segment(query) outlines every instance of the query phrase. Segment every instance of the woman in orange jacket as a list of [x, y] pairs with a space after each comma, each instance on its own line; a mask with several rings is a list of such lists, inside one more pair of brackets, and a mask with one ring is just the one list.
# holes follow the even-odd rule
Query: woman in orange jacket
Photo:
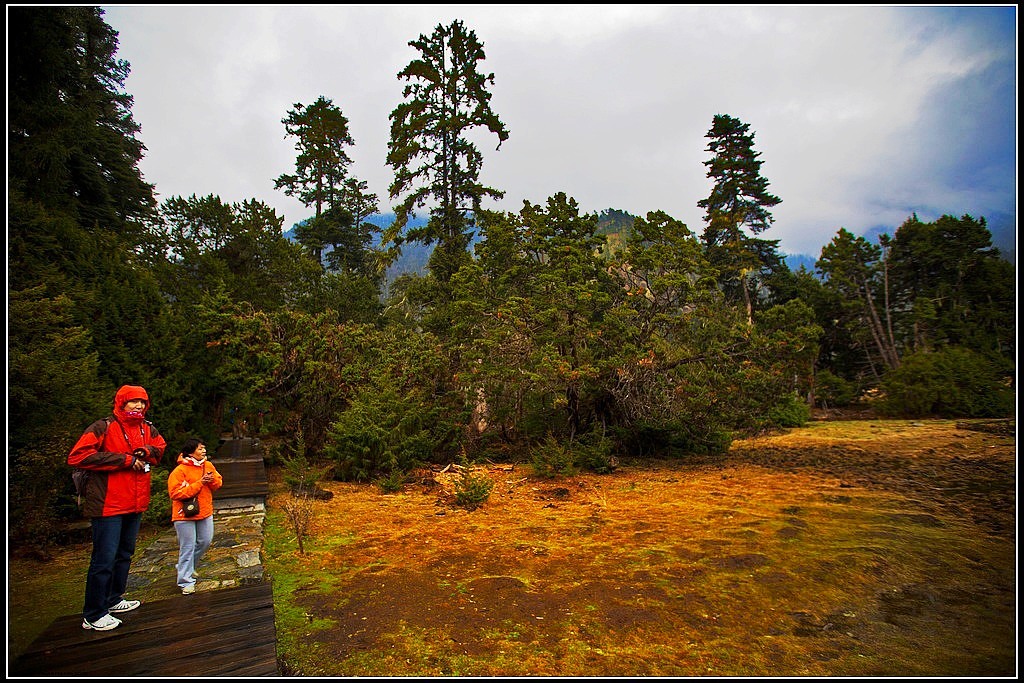
[[[167, 478], [168, 492], [172, 505], [172, 518], [179, 544], [179, 556], [177, 566], [177, 584], [185, 595], [194, 593], [197, 578], [196, 565], [211, 544], [213, 536], [213, 492], [222, 486], [223, 478], [206, 456], [206, 446], [200, 439], [190, 438], [185, 443], [177, 459], [178, 465]], [[186, 515], [185, 500], [197, 496], [198, 512], [192, 515]]]

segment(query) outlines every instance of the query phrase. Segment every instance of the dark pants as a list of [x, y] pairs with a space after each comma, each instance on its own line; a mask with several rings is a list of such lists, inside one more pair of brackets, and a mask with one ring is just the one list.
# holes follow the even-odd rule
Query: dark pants
[[109, 612], [109, 608], [120, 602], [126, 589], [132, 556], [135, 550], [141, 519], [141, 513], [92, 518], [93, 546], [90, 565], [87, 576], [83, 617], [91, 622], [95, 622]]

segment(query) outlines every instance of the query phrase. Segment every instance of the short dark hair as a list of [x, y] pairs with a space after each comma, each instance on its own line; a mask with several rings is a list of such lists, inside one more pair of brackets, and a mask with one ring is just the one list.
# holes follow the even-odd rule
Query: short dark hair
[[205, 443], [202, 439], [196, 438], [188, 438], [185, 442], [181, 450], [181, 455], [189, 456], [193, 454], [198, 446]]

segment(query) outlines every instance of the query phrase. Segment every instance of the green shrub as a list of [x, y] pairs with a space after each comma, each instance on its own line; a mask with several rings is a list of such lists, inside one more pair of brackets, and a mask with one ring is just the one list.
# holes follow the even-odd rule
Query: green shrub
[[151, 492], [150, 503], [142, 518], [142, 523], [158, 526], [167, 526], [171, 523], [172, 510], [167, 488], [167, 480], [171, 471], [160, 466], [151, 471]]
[[1004, 417], [1014, 414], [1015, 392], [992, 361], [977, 353], [958, 347], [948, 347], [937, 352], [919, 352], [905, 357], [899, 368], [886, 374], [881, 385], [884, 396], [877, 404], [877, 411], [882, 415], [914, 417], [934, 416], [951, 418], [960, 417]]
[[376, 483], [381, 492], [385, 494], [394, 493], [401, 490], [405, 482], [406, 477], [402, 471], [396, 470], [392, 470], [390, 473], [377, 479]]
[[593, 432], [584, 435], [579, 438], [573, 447], [574, 459], [574, 464], [581, 469], [600, 474], [606, 474], [612, 472], [617, 467], [617, 462], [613, 455], [614, 445], [612, 440]]
[[30, 447], [11, 451], [9, 455], [7, 492], [8, 508], [8, 541], [10, 545], [23, 546], [41, 550], [61, 540], [66, 519], [81, 519], [81, 512], [77, 505], [72, 482], [72, 469], [66, 465], [67, 445], [59, 441], [42, 440]]
[[566, 447], [550, 434], [543, 442], [531, 449], [532, 456], [531, 460], [534, 472], [538, 476], [545, 478], [551, 478], [561, 475], [569, 476], [576, 473], [574, 459], [571, 449]]
[[268, 443], [266, 442], [262, 442], [262, 450], [263, 458], [267, 467], [273, 467], [283, 464], [282, 453], [281, 455], [282, 448], [279, 442]]
[[811, 416], [811, 410], [806, 401], [795, 393], [789, 393], [769, 411], [768, 419], [771, 425], [785, 428], [800, 427], [807, 423]]
[[493, 487], [493, 481], [485, 474], [475, 474], [466, 466], [456, 484], [456, 503], [471, 510], [480, 506], [488, 499]]
[[827, 370], [822, 370], [815, 375], [815, 399], [818, 405], [825, 407], [845, 407], [852, 404], [857, 396], [858, 390], [856, 383], [844, 379]]
[[704, 427], [699, 427], [695, 424], [690, 429], [682, 429], [673, 437], [672, 448], [678, 453], [705, 455], [716, 455], [726, 453], [729, 449], [734, 438], [734, 433], [716, 424], [712, 423]]
[[609, 430], [618, 445], [620, 452], [637, 457], [654, 457], [672, 448], [676, 433], [672, 427], [665, 425], [652, 425], [645, 423], [636, 423], [629, 426], [612, 426]]
[[306, 454], [307, 450], [303, 431], [299, 428], [295, 433], [295, 440], [290, 450], [286, 447], [278, 447], [277, 453], [283, 472], [283, 480], [289, 486], [293, 493], [314, 492], [318, 489], [317, 484], [327, 478], [333, 467], [331, 464], [320, 464], [310, 461]]
[[434, 454], [450, 443], [458, 431], [444, 405], [431, 402], [428, 397], [412, 392], [402, 395], [392, 391], [370, 389], [359, 392], [329, 430], [324, 452], [334, 463], [334, 477], [344, 481], [371, 481], [395, 471], [407, 472], [419, 464], [432, 461]]
[[588, 433], [565, 445], [550, 434], [544, 442], [534, 447], [531, 452], [534, 472], [537, 476], [548, 478], [559, 476], [571, 476], [582, 470], [603, 474], [612, 472], [617, 466], [617, 460], [613, 454], [616, 445], [613, 440], [596, 433]]

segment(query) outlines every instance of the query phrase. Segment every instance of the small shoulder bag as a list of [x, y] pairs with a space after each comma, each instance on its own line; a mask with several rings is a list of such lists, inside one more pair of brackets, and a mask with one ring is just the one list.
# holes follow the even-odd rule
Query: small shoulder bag
[[185, 517], [191, 517], [196, 516], [199, 512], [199, 508], [198, 495], [182, 500], [182, 512]]

